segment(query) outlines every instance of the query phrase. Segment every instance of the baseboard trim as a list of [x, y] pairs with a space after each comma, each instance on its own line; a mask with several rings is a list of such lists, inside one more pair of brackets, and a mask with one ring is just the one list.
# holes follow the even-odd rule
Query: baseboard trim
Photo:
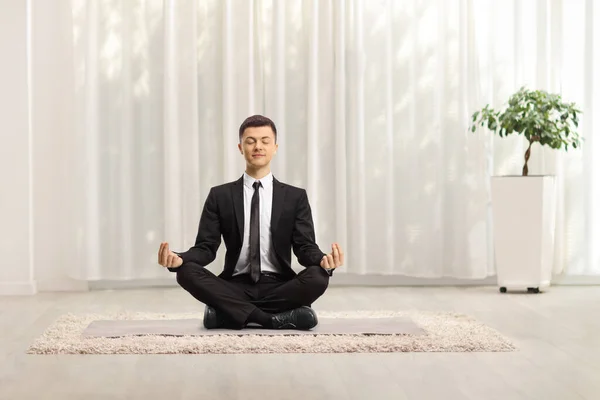
[[[497, 286], [497, 279], [495, 275], [481, 279], [463, 279], [446, 277], [444, 278], [420, 278], [395, 275], [363, 275], [345, 273], [335, 275], [330, 281], [330, 287], [357, 286], [383, 287], [390, 286]], [[125, 281], [105, 280], [93, 281], [89, 282], [89, 290], [135, 289], [142, 288], [169, 287], [177, 287], [178, 285], [173, 277], [172, 279], [154, 279]], [[600, 276], [557, 276], [553, 278], [551, 285], [556, 286], [600, 285]]]
[[0, 282], [0, 296], [12, 296], [33, 295], [37, 293], [36, 282], [32, 281], [27, 282]]
[[551, 284], [559, 286], [586, 286], [588, 285], [593, 286], [600, 285], [600, 275], [563, 275], [554, 277]]
[[496, 285], [496, 276], [479, 279], [469, 279], [445, 277], [439, 278], [423, 278], [398, 275], [362, 275], [346, 273], [334, 275], [330, 282], [330, 286], [491, 286]]
[[37, 288], [38, 292], [74, 292], [89, 291], [89, 281], [77, 280], [68, 278], [66, 279], [59, 279], [41, 280], [37, 282]]
[[172, 279], [155, 279], [133, 280], [120, 281], [116, 280], [102, 280], [90, 281], [88, 285], [90, 291], [97, 290], [116, 290], [131, 289], [148, 288], [171, 287], [177, 287], [178, 285], [174, 278]]
[[[425, 278], [417, 278], [402, 276], [367, 275], [345, 274], [336, 274], [330, 281], [330, 286], [492, 286], [496, 285], [496, 276], [483, 279], [468, 279], [446, 278], [433, 279]], [[178, 285], [174, 279], [148, 279], [146, 280], [123, 281], [109, 280], [101, 280], [89, 282], [89, 290], [126, 289], [146, 288], [159, 287], [177, 287]]]

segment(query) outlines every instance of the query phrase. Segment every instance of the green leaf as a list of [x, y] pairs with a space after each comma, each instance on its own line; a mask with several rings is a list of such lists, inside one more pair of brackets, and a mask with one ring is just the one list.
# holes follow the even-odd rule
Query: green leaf
[[538, 90], [530, 90], [523, 86], [510, 96], [506, 107], [497, 111], [491, 108], [489, 104], [473, 113], [473, 125], [471, 129], [474, 133], [478, 125], [486, 128], [504, 138], [512, 133], [522, 135], [530, 142], [538, 142], [542, 145], [557, 149], [567, 148], [571, 145], [575, 148], [579, 147], [579, 135], [576, 131], [579, 124], [579, 115], [581, 111], [577, 109], [576, 104], [564, 102], [559, 94]]

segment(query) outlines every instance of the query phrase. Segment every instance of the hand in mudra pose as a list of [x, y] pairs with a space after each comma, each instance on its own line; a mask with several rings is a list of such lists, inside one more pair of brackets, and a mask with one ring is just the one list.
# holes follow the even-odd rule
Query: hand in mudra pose
[[169, 244], [166, 242], [162, 242], [159, 249], [158, 256], [158, 262], [161, 266], [171, 268], [175, 268], [180, 267], [183, 263], [182, 258], [178, 255], [169, 250]]
[[338, 243], [332, 243], [332, 252], [324, 256], [321, 261], [320, 266], [325, 269], [329, 270], [334, 269], [343, 265], [344, 261], [344, 254], [341, 248]]

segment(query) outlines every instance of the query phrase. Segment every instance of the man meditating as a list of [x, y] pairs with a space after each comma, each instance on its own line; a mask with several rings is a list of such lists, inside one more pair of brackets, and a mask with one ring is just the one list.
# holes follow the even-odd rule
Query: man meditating
[[[176, 274], [178, 284], [205, 305], [204, 326], [208, 329], [220, 328], [241, 329], [250, 324], [272, 329], [291, 329], [310, 330], [318, 324], [317, 315], [309, 306], [325, 292], [334, 269], [343, 264], [344, 255], [340, 246], [334, 243], [329, 254], [323, 253], [316, 244], [311, 210], [305, 190], [280, 182], [273, 177], [270, 168], [271, 160], [278, 147], [276, 125], [267, 117], [256, 115], [246, 119], [239, 128], [239, 150], [246, 160], [246, 170], [242, 177], [235, 181], [211, 188], [204, 205], [194, 246], [185, 252], [172, 252], [166, 242], [161, 243], [158, 255], [158, 263]], [[224, 269], [217, 277], [204, 267], [214, 261], [222, 236], [227, 248]], [[304, 269], [297, 275], [291, 267], [291, 249]]]

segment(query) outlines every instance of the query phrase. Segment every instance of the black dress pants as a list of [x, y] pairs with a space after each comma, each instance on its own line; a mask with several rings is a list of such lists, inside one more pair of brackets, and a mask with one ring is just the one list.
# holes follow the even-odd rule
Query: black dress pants
[[251, 280], [248, 274], [234, 276], [231, 280], [222, 279], [208, 270], [193, 262], [188, 262], [179, 267], [176, 272], [178, 284], [199, 301], [216, 309], [226, 318], [228, 327], [240, 329], [246, 324], [249, 315], [257, 308], [269, 313], [277, 313], [304, 306], [309, 306], [325, 292], [329, 282], [329, 274], [319, 266], [306, 268], [289, 281], [270, 274], [263, 274], [256, 284]]

